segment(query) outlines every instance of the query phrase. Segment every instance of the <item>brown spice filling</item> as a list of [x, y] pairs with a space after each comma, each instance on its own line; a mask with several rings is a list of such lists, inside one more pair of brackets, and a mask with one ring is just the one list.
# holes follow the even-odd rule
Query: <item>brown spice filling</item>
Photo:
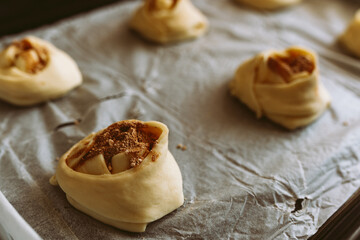
[[[43, 47], [34, 44], [26, 38], [25, 38], [20, 41], [16, 41], [11, 44], [11, 46], [13, 46], [17, 48], [17, 54], [15, 55], [15, 59], [22, 57], [28, 61], [29, 61], [29, 69], [26, 70], [27, 72], [35, 74], [45, 68], [48, 62], [49, 57], [47, 49]], [[34, 59], [30, 59], [29, 56], [31, 51], [35, 51], [36, 54], [38, 58], [38, 62], [30, 62]]]
[[112, 166], [111, 161], [113, 156], [119, 153], [124, 152], [130, 156], [130, 167], [132, 168], [138, 166], [149, 153], [156, 143], [159, 136], [149, 131], [149, 126], [140, 122], [128, 121], [124, 121], [120, 123], [114, 123], [107, 128], [100, 134], [95, 137], [93, 145], [87, 153], [80, 159], [79, 165], [83, 164], [86, 161], [100, 154], [103, 154], [106, 164], [111, 172]]
[[[149, 0], [149, 9], [150, 11], [159, 10], [163, 10], [164, 5], [166, 8], [166, 0], [165, 1], [165, 3], [164, 0]], [[175, 8], [176, 4], [177, 4], [178, 0], [171, 0], [172, 2], [172, 4], [168, 6], [167, 6], [169, 10]], [[163, 3], [161, 3], [162, 1]]]
[[292, 75], [299, 73], [304, 72], [312, 73], [315, 69], [315, 65], [313, 61], [310, 57], [310, 56], [293, 53], [290, 53], [290, 56], [284, 57], [276, 55], [274, 56], [269, 57], [268, 61], [267, 63], [269, 68], [273, 71], [281, 75], [286, 82], [289, 82]]

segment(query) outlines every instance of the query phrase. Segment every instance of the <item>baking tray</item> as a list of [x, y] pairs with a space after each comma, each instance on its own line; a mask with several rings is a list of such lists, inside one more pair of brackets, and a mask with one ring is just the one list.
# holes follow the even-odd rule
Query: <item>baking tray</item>
[[[239, 239], [307, 239], [360, 187], [360, 62], [343, 51], [336, 42], [337, 37], [342, 33], [360, 5], [357, 1], [323, 0], [306, 1], [293, 7], [274, 12], [260, 11], [240, 5], [231, 0], [207, 1], [193, 0], [194, 4], [209, 18], [211, 28], [205, 36], [197, 40], [162, 46], [145, 41], [128, 29], [129, 19], [142, 2], [134, 1], [119, 3], [68, 19], [53, 25], [15, 35], [2, 37], [0, 43], [1, 48], [13, 40], [31, 34], [49, 41], [72, 56], [78, 64], [84, 76], [84, 83], [63, 98], [28, 108], [15, 107], [4, 102], [0, 102], [0, 190], [27, 223], [44, 239], [95, 239], [136, 238], [157, 239], [171, 238], [212, 239], [226, 238]], [[145, 233], [137, 234], [121, 231], [93, 219], [71, 207], [60, 188], [51, 186], [48, 181], [54, 173], [58, 158], [75, 143], [93, 131], [97, 131], [116, 121], [133, 118], [144, 120], [156, 120], [165, 123], [170, 129], [169, 146], [183, 174], [185, 202], [183, 206], [161, 219], [149, 225]], [[229, 94], [228, 85], [238, 65], [259, 52], [269, 49], [282, 49], [292, 45], [301, 45], [312, 49], [318, 53], [321, 80], [332, 97], [332, 106], [319, 120], [307, 127], [289, 132], [264, 118], [259, 120], [247, 107]], [[187, 145], [186, 151], [175, 148], [179, 144]], [[81, 124], [68, 124], [79, 120]]]

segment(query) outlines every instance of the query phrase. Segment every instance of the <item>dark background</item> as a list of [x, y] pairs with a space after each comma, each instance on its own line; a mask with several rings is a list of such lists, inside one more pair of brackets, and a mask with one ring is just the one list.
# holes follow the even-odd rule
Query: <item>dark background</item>
[[123, 1], [121, 0], [0, 0], [0, 36], [17, 33], [26, 30], [35, 28], [44, 25], [55, 22], [58, 20], [80, 13], [89, 11], [98, 7], [104, 6], [116, 2]]

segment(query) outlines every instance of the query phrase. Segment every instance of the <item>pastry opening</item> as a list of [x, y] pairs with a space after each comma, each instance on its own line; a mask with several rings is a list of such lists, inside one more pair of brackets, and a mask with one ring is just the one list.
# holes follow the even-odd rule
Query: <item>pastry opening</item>
[[280, 75], [286, 82], [290, 82], [291, 77], [296, 74], [303, 73], [301, 72], [306, 72], [310, 74], [314, 71], [315, 67], [315, 63], [313, 57], [309, 54], [302, 52], [294, 50], [290, 50], [286, 52], [286, 55], [274, 55], [269, 57], [267, 64], [270, 69], [274, 72]]
[[149, 0], [147, 1], [148, 5], [148, 9], [151, 11], [162, 10], [170, 10], [174, 8], [180, 0]]
[[[92, 174], [118, 173], [139, 166], [152, 150], [156, 144], [162, 132], [161, 128], [153, 127], [139, 121], [130, 120], [114, 123], [96, 135], [89, 147], [87, 142], [83, 145], [82, 149], [74, 149], [74, 153], [70, 154], [67, 160], [67, 165], [77, 171]], [[74, 165], [71, 164], [72, 158], [79, 158]]]
[[35, 43], [28, 38], [25, 38], [19, 41], [15, 41], [6, 48], [2, 53], [2, 62], [5, 62], [5, 67], [16, 67], [23, 71], [31, 74], [35, 74], [44, 69], [47, 65], [49, 61], [49, 54], [46, 48]]

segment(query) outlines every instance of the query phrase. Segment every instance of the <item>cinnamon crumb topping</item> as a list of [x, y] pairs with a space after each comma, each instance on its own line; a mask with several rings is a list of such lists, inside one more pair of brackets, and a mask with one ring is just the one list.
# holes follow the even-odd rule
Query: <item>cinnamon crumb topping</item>
[[282, 56], [277, 55], [273, 56], [270, 56], [267, 63], [269, 68], [273, 71], [281, 75], [286, 82], [289, 82], [290, 77], [295, 74], [299, 73], [304, 72], [312, 73], [315, 69], [315, 65], [313, 61], [310, 57], [311, 56], [304, 55], [297, 53], [290, 53], [289, 56], [284, 57]]
[[86, 161], [100, 154], [103, 155], [107, 166], [110, 171], [112, 170], [112, 157], [119, 153], [124, 152], [130, 156], [130, 167], [133, 168], [141, 164], [143, 160], [150, 152], [156, 143], [159, 136], [156, 135], [149, 131], [149, 126], [140, 122], [132, 121], [124, 121], [119, 123], [115, 123], [111, 125], [95, 137], [93, 145], [87, 153], [80, 159], [79, 165], [83, 164]]

